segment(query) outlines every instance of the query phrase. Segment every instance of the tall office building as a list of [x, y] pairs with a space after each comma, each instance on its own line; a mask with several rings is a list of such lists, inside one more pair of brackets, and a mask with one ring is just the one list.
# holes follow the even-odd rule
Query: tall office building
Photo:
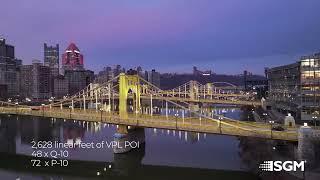
[[68, 79], [64, 76], [63, 75], [59, 75], [54, 78], [53, 96], [58, 99], [60, 99], [69, 94], [69, 83]]
[[97, 83], [101, 83], [111, 80], [114, 76], [114, 74], [112, 68], [109, 66], [105, 67], [104, 66], [103, 70], [98, 73], [96, 80]]
[[52, 87], [50, 83], [51, 82], [50, 75], [50, 69], [48, 66], [44, 66], [39, 60], [33, 60], [32, 65], [22, 65], [20, 69], [20, 82], [21, 82], [20, 86], [21, 96], [24, 97], [35, 99], [49, 99], [52, 95]]
[[122, 65], [115, 65], [113, 66], [107, 66], [103, 68], [103, 70], [98, 73], [95, 80], [96, 83], [102, 83], [110, 80], [119, 75], [120, 73], [125, 72], [125, 69], [120, 66]]
[[125, 72], [125, 68], [121, 68], [121, 65], [116, 65], [113, 69], [113, 76], [115, 77], [119, 75], [120, 73], [124, 73]]
[[65, 73], [65, 77], [68, 81], [69, 91], [68, 95], [73, 95], [83, 89], [91, 83], [94, 79], [94, 72], [89, 70], [66, 70]]
[[[81, 90], [91, 83], [94, 79], [94, 72], [89, 70], [85, 70], [84, 65], [83, 55], [81, 53], [78, 47], [73, 43], [71, 43], [67, 48], [62, 56], [62, 68], [65, 80], [60, 77], [60, 79], [55, 80], [56, 83], [63, 84], [64, 84], [66, 80], [68, 83], [68, 95], [73, 95]], [[60, 96], [64, 93], [61, 92], [67, 90], [65, 89], [60, 88], [60, 90], [56, 88], [56, 91], [61, 91], [58, 96]]]
[[52, 95], [52, 90], [50, 82], [51, 82], [50, 78], [50, 68], [46, 66], [39, 62], [41, 61], [34, 60], [33, 63], [33, 83], [34, 81], [33, 88], [33, 98], [40, 99], [47, 99], [51, 97]]
[[48, 46], [45, 42], [44, 45], [44, 65], [52, 68], [59, 68], [59, 44], [56, 44], [56, 46]]
[[24, 98], [29, 98], [29, 99], [33, 97], [33, 79], [34, 81], [33, 72], [33, 65], [22, 65], [20, 68], [20, 96]]
[[136, 69], [137, 73], [140, 77], [145, 78], [144, 76], [146, 75], [143, 73], [143, 70], [141, 66], [138, 66]]
[[152, 69], [152, 71], [145, 71], [145, 76], [146, 80], [153, 84], [154, 85], [158, 87], [160, 87], [160, 73], [155, 71], [155, 69]]
[[19, 80], [18, 75], [19, 71], [18, 70], [21, 64], [21, 60], [17, 60], [15, 57], [15, 51], [14, 46], [6, 44], [6, 40], [4, 38], [0, 38], [0, 76], [1, 94], [10, 97], [19, 95]]
[[44, 66], [49, 67], [50, 71], [49, 84], [51, 89], [50, 90], [52, 95], [54, 95], [54, 91], [55, 83], [54, 85], [55, 79], [58, 75], [59, 77], [59, 44], [57, 44], [54, 46], [48, 46], [45, 42], [44, 44]]
[[84, 70], [84, 61], [83, 56], [80, 52], [79, 48], [73, 43], [71, 43], [67, 48], [62, 56], [62, 67], [63, 71], [70, 70]]
[[319, 112], [320, 102], [320, 53], [308, 56], [304, 56], [297, 62], [292, 64], [271, 68], [267, 70], [269, 90], [269, 100], [275, 108], [280, 109], [283, 111], [288, 111], [296, 115], [297, 118], [305, 121], [309, 121]]

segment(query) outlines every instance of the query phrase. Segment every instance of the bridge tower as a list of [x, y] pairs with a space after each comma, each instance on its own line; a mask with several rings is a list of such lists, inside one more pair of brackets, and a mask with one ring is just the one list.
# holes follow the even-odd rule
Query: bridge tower
[[309, 125], [308, 127], [305, 123], [305, 125], [300, 127], [298, 131], [298, 147], [297, 151], [298, 159], [302, 160], [306, 160], [308, 161], [308, 165], [312, 165], [315, 163], [314, 158], [315, 160], [315, 155], [314, 138], [315, 140], [314, 131]]
[[[141, 86], [139, 76], [137, 75], [127, 75], [124, 73], [120, 73], [119, 78], [119, 115], [121, 119], [127, 119], [128, 117], [128, 110], [127, 106], [128, 94], [130, 93], [132, 94], [133, 102], [133, 109], [135, 113], [140, 113], [141, 107], [140, 98], [141, 94], [141, 90], [146, 90]], [[126, 125], [118, 125], [116, 134], [114, 136], [114, 140], [123, 147], [125, 147], [125, 142], [128, 141], [133, 141], [140, 142], [144, 143], [144, 129], [140, 129], [135, 127], [130, 127], [130, 128]], [[114, 153], [125, 153], [131, 150], [131, 147], [128, 147], [124, 148], [114, 148]], [[139, 134], [143, 135], [141, 139], [139, 135]]]
[[189, 96], [191, 100], [195, 100], [198, 99], [199, 93], [199, 88], [196, 81], [190, 81], [189, 84]]
[[126, 75], [125, 73], [121, 73], [119, 77], [119, 114], [121, 119], [127, 119], [128, 117], [127, 105], [128, 93], [132, 93], [133, 94], [133, 98], [134, 112], [139, 114], [141, 105], [140, 100], [141, 87], [138, 75]]
[[[197, 100], [199, 97], [199, 89], [198, 85], [196, 81], [190, 81], [189, 84], [189, 96], [191, 100]], [[192, 104], [192, 101], [189, 105], [189, 109], [193, 111], [197, 111], [199, 110], [199, 106], [198, 104], [193, 102]]]
[[207, 83], [205, 86], [205, 97], [208, 96], [211, 98], [209, 99], [213, 99], [213, 94], [212, 96], [213, 92], [212, 90], [213, 88], [213, 84], [211, 83]]

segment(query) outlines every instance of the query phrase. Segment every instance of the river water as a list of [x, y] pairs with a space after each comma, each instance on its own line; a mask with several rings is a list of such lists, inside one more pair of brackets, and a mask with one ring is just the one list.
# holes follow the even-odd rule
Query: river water
[[[189, 179], [187, 178], [209, 177], [213, 179], [260, 179], [258, 165], [265, 160], [279, 159], [294, 159], [297, 144], [281, 141], [218, 135], [148, 128], [144, 130], [145, 138], [145, 143], [141, 144], [139, 148], [125, 154], [114, 154], [112, 148], [75, 148], [67, 149], [67, 157], [59, 159], [68, 159], [68, 166], [63, 168], [49, 167], [37, 169], [32, 169], [32, 154], [39, 150], [32, 147], [32, 141], [61, 142], [80, 141], [84, 143], [98, 143], [104, 141], [113, 141], [116, 129], [116, 125], [101, 123], [97, 123], [37, 117], [6, 115], [0, 115], [0, 151], [1, 155], [0, 170], [0, 179], [25, 179], [29, 180], [52, 179], [92, 179], [109, 178], [118, 179], [132, 177], [143, 179], [147, 178], [160, 179], [169, 179], [175, 177]], [[238, 108], [233, 107], [223, 110], [224, 116], [240, 119], [249, 118], [250, 114]], [[59, 152], [66, 149], [53, 149], [45, 150]], [[15, 161], [24, 163], [15, 166]]]

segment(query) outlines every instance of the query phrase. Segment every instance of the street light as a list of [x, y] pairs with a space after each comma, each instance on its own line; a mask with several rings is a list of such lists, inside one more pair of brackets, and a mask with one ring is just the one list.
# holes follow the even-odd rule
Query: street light
[[18, 110], [17, 111], [18, 108], [18, 102], [15, 103], [16, 110], [16, 114], [18, 114], [18, 111], [17, 113]]
[[274, 122], [275, 121], [269, 121], [270, 125], [271, 139], [273, 138], [272, 130]]
[[312, 118], [314, 122], [314, 127], [316, 127], [317, 116], [312, 116]]
[[100, 110], [101, 120], [102, 123], [102, 117], [103, 109], [102, 108], [98, 109]]
[[43, 117], [44, 115], [44, 108], [45, 104], [41, 104], [43, 113]]
[[180, 114], [176, 113], [173, 115], [175, 116], [176, 124], [176, 129], [178, 129], [177, 126], [177, 119], [179, 115]]
[[221, 120], [224, 118], [221, 116], [218, 117], [219, 121], [219, 127], [220, 135], [222, 133], [221, 124]]
[[267, 120], [267, 116], [268, 114], [267, 113], [263, 113], [264, 118], [265, 120], [265, 124]]
[[71, 114], [72, 106], [69, 106], [69, 117], [71, 120]]
[[316, 122], [320, 114], [320, 112], [317, 110], [312, 113], [313, 117], [312, 117], [315, 123], [315, 128], [316, 126]]

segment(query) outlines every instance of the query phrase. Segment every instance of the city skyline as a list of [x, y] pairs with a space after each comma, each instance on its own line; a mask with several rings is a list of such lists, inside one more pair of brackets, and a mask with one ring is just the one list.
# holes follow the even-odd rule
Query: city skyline
[[[3, 18], [0, 27], [2, 36], [7, 39], [8, 43], [16, 46], [16, 56], [23, 60], [25, 64], [30, 64], [33, 59], [43, 59], [41, 50], [44, 42], [51, 44], [59, 43], [64, 50], [70, 42], [76, 43], [83, 52], [86, 60], [86, 67], [97, 72], [101, 70], [101, 65], [119, 64], [123, 65], [130, 64], [133, 68], [143, 64], [146, 69], [156, 68], [161, 72], [192, 72], [192, 66], [208, 69], [213, 69], [216, 73], [239, 74], [244, 70], [252, 71], [256, 74], [264, 74], [264, 67], [272, 67], [296, 62], [303, 55], [317, 52], [320, 46], [317, 33], [320, 29], [320, 25], [315, 20], [319, 16], [315, 8], [320, 2], [316, 1], [301, 2], [297, 1], [290, 1], [290, 7], [286, 5], [289, 1], [276, 2], [278, 3], [264, 1], [243, 3], [238, 1], [218, 2], [204, 1], [142, 1], [135, 3], [127, 1], [120, 2], [112, 1], [95, 3], [82, 1], [77, 1], [77, 9], [73, 9], [74, 1], [65, 2], [61, 5], [61, 1], [47, 2], [37, 1], [31, 4], [23, 1], [15, 2], [4, 2], [5, 9], [0, 14]], [[12, 10], [19, 12], [16, 16], [11, 17]], [[24, 29], [24, 33], [21, 33], [20, 29]]]
[[[243, 74], [243, 71], [244, 71], [248, 71], [253, 73], [253, 74], [265, 76], [264, 68], [276, 67], [275, 66], [277, 65], [269, 66], [271, 67], [266, 67], [266, 66], [261, 69], [261, 73], [260, 71], [254, 71], [257, 69], [247, 69], [245, 68], [241, 71], [234, 73], [223, 72], [219, 71], [220, 67], [215, 67], [208, 65], [211, 63], [201, 63], [199, 64], [193, 63], [189, 64], [181, 65], [179, 66], [185, 69], [182, 71], [177, 70], [173, 69], [156, 69], [161, 73], [167, 73], [188, 74], [192, 74], [193, 67], [197, 67], [203, 70], [206, 70], [211, 71], [214, 73], [221, 74], [234, 75], [238, 75]], [[151, 70], [156, 68], [152, 66], [153, 65], [145, 67], [138, 64], [132, 65], [125, 65], [117, 63], [118, 62], [113, 62], [114, 64], [109, 63], [103, 64], [100, 66], [96, 68], [92, 68], [92, 65], [95, 66], [95, 64], [88, 64], [84, 63], [84, 66], [86, 66], [86, 68], [98, 73], [103, 70], [103, 67], [114, 67], [118, 65], [121, 65], [123, 68], [128, 69], [135, 69], [142, 66], [143, 70]], [[32, 64], [33, 61], [38, 60], [42, 63], [44, 64], [44, 57], [35, 58], [29, 59], [31, 60], [26, 60], [17, 56], [16, 58], [23, 61], [21, 62], [26, 65], [28, 64]], [[290, 59], [289, 62], [287, 63], [295, 63], [299, 58], [303, 56], [304, 55], [298, 55], [291, 59], [295, 59], [290, 62]], [[10, 40], [6, 39], [9, 45], [13, 45], [16, 49], [20, 49], [14, 44], [10, 44]], [[65, 47], [66, 50], [70, 44], [74, 44], [74, 42], [69, 42]], [[62, 58], [63, 54], [64, 53], [59, 53], [59, 58]], [[43, 56], [43, 49], [41, 49], [39, 53]], [[261, 57], [261, 59], [267, 59], [270, 57]], [[46, 42], [43, 43], [50, 45], [54, 45]], [[284, 63], [280, 63], [279, 65], [284, 65]], [[61, 64], [59, 68], [63, 68]], [[0, 37], [4, 39], [6, 38], [4, 37]], [[61, 45], [59, 43], [55, 45], [59, 45]], [[234, 69], [231, 66], [230, 69]], [[239, 67], [233, 67], [236, 69]], [[218, 71], [214, 70], [218, 69]], [[16, 50], [15, 53], [17, 54]], [[281, 57], [276, 57], [279, 58]]]
[[2, 0], [0, 14], [0, 139], [0, 179], [154, 179], [223, 179], [272, 180], [277, 179], [320, 180], [320, 45], [319, 0], [136, 0], [56, 0], [52, 1], [40, 0]]

